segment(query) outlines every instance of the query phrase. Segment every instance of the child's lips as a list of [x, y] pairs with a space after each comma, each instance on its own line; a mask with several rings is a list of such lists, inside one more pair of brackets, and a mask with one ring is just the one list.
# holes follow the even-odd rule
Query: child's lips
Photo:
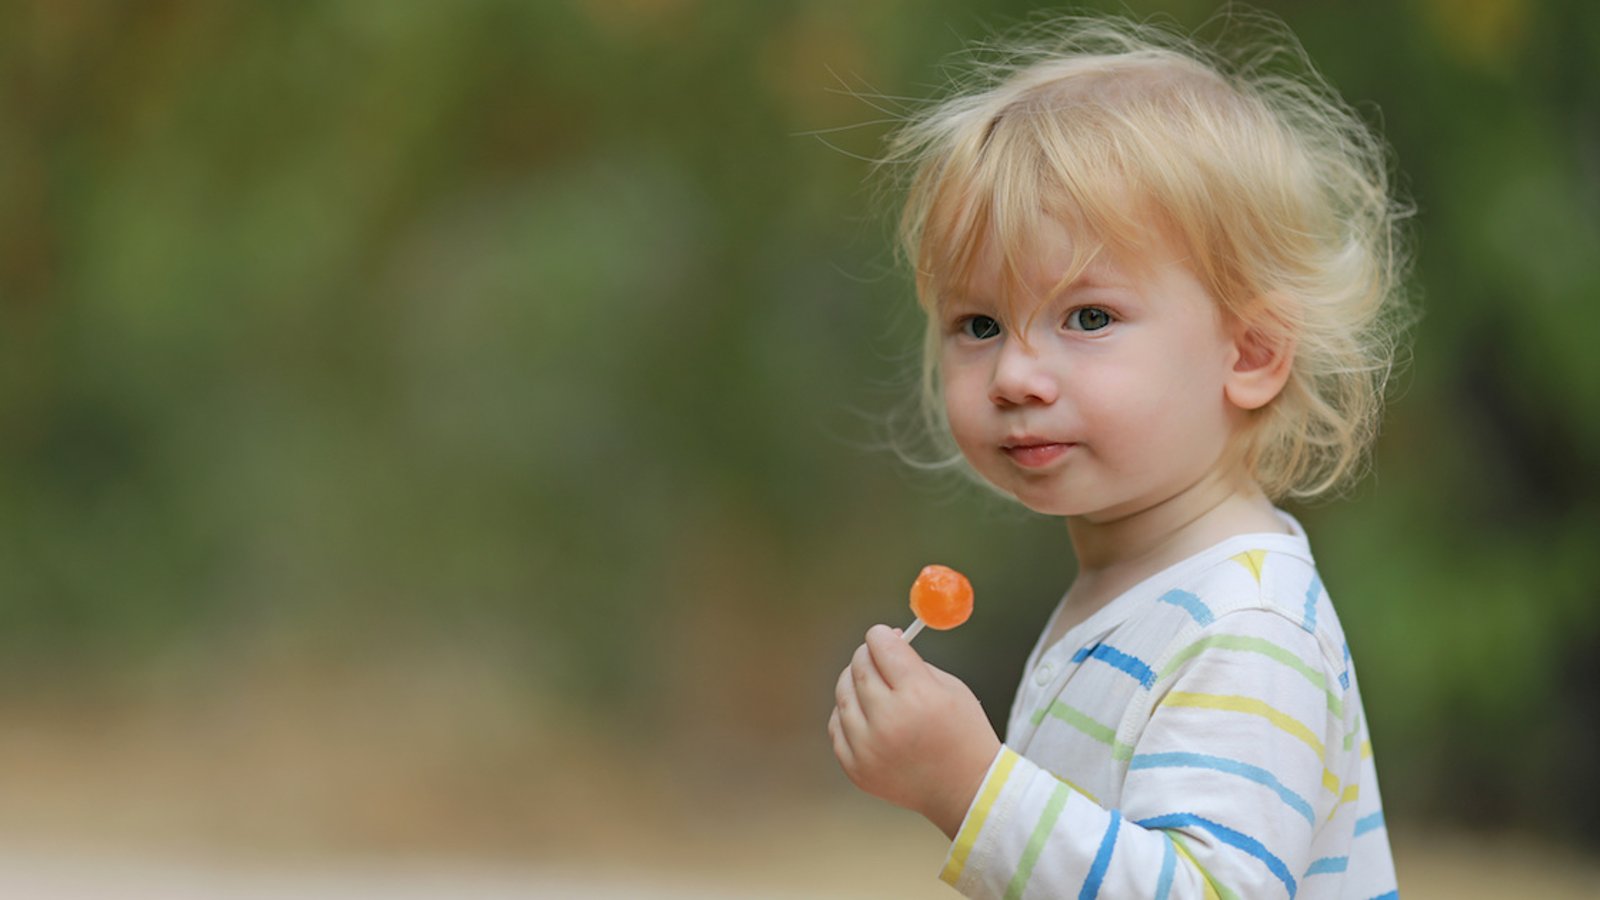
[[1029, 439], [1031, 440], [1004, 444], [1001, 449], [1017, 464], [1026, 468], [1039, 468], [1050, 464], [1063, 456], [1076, 445], [1072, 443]]

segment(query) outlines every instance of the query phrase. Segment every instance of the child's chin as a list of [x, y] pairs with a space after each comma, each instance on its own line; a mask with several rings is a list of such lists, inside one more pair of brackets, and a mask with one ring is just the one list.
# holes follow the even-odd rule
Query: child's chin
[[1120, 508], [1107, 508], [1105, 497], [1087, 497], [1080, 494], [1065, 494], [1061, 492], [1030, 492], [1023, 490], [1012, 493], [1016, 500], [1032, 512], [1042, 515], [1063, 518], [1079, 518], [1095, 521], [1120, 515]]
[[1081, 504], [1074, 503], [1070, 498], [1031, 495], [1024, 492], [1013, 495], [1024, 507], [1037, 514], [1055, 517], [1064, 517], [1082, 515], [1089, 511], [1081, 508]]

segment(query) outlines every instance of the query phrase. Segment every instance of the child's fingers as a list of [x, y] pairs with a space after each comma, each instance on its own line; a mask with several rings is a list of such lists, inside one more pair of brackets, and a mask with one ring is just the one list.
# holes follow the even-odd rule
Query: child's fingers
[[840, 710], [854, 708], [857, 704], [852, 667], [847, 666], [841, 673], [836, 683], [835, 697], [836, 707]]
[[836, 686], [835, 696], [836, 700], [835, 714], [841, 727], [847, 730], [848, 734], [860, 734], [866, 727], [865, 714], [862, 709], [852, 668], [847, 667], [841, 674]]
[[900, 636], [895, 634], [894, 630], [884, 625], [875, 625], [867, 632], [865, 646], [868, 650], [876, 671], [891, 689], [909, 682], [923, 673], [924, 663], [919, 654]]
[[841, 720], [840, 710], [836, 707], [830, 716], [827, 729], [835, 756], [843, 768], [848, 772], [853, 771], [855, 763], [854, 752], [847, 740]]
[[851, 664], [856, 698], [863, 717], [870, 722], [888, 714], [894, 701], [893, 686], [884, 676], [869, 647], [865, 643], [857, 649]]
[[847, 767], [854, 764], [855, 756], [854, 749], [868, 739], [871, 728], [859, 694], [852, 668], [847, 668], [842, 672], [836, 691], [837, 704], [830, 720], [830, 735], [834, 740], [836, 754]]

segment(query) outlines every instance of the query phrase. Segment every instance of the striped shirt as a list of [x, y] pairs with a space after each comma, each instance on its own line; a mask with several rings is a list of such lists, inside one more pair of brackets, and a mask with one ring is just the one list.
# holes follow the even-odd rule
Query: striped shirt
[[941, 878], [971, 898], [1389, 898], [1398, 896], [1371, 750], [1347, 643], [1298, 523], [1285, 516], [1294, 533], [1235, 536], [1146, 580], [1100, 609], [1051, 647], [1034, 648], [1012, 709], [1007, 736], [951, 846]]

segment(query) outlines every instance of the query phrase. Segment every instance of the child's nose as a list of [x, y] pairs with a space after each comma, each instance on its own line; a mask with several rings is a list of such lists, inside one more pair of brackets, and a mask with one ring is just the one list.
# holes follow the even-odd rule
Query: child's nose
[[997, 406], [1007, 407], [1031, 404], [1047, 405], [1055, 402], [1058, 395], [1058, 383], [1056, 377], [1035, 348], [1028, 347], [1018, 340], [1007, 340], [1000, 349], [991, 383], [990, 398]]

